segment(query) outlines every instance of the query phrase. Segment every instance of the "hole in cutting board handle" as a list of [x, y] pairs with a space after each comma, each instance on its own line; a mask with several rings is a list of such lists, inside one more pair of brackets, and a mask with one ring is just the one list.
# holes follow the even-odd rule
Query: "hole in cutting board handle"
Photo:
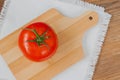
[[89, 20], [93, 20], [93, 17], [91, 16], [90, 15]]

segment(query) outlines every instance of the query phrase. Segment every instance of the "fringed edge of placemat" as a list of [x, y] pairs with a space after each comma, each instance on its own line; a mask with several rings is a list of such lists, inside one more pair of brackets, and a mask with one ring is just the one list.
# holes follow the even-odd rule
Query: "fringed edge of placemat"
[[92, 10], [100, 11], [104, 11], [105, 10], [104, 7], [99, 6], [95, 4], [92, 4], [88, 2], [86, 2], [79, 0], [60, 0], [58, 1], [63, 1], [68, 3], [68, 2], [82, 7], [84, 8], [88, 8]]
[[[0, 33], [1, 33], [2, 26], [4, 22], [4, 20], [6, 16], [6, 14], [10, 3], [10, 0], [4, 0], [3, 6], [3, 5], [0, 13]], [[3, 78], [1, 80], [8, 80], [6, 76], [6, 79], [3, 79]], [[8, 69], [10, 74], [11, 72], [8, 67]], [[3, 59], [2, 56], [0, 55], [0, 58]], [[4, 65], [8, 65], [5, 63]], [[3, 60], [3, 62], [5, 61]], [[1, 34], [0, 34], [1, 35]], [[11, 74], [12, 75], [12, 74]], [[13, 77], [14, 78], [14, 77]], [[15, 80], [15, 79], [14, 80]]]
[[89, 66], [87, 67], [89, 67], [88, 70], [88, 74], [86, 78], [84, 79], [87, 80], [92, 80], [95, 70], [99, 57], [102, 49], [103, 45], [106, 35], [107, 31], [108, 31], [108, 27], [110, 20], [112, 16], [110, 14], [106, 13], [104, 13], [102, 24], [99, 26], [101, 26], [101, 30], [99, 31], [99, 35], [96, 43], [97, 45], [95, 46], [97, 46], [94, 53], [91, 57]]
[[[2, 26], [6, 15], [7, 11], [10, 1], [11, 0], [4, 0], [4, 3], [1, 10], [0, 15], [0, 33], [1, 33]], [[2, 34], [0, 34], [0, 35], [1, 35]]]

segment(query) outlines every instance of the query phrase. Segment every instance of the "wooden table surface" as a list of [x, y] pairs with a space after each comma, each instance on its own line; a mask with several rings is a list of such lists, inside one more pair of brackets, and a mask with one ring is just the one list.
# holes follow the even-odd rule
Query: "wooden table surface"
[[[112, 18], [110, 22], [108, 32], [104, 42], [102, 50], [100, 56], [99, 60], [96, 67], [95, 73], [93, 77], [93, 80], [120, 80], [120, 0], [83, 0], [85, 1], [99, 5], [105, 7], [107, 13], [108, 11], [111, 15], [112, 13]], [[5, 0], [0, 0], [0, 10], [2, 6], [2, 5], [4, 1]]]

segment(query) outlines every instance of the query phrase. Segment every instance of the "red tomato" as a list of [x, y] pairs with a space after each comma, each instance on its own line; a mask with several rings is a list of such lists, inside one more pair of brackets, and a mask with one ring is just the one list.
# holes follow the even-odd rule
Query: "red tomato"
[[56, 33], [51, 29], [51, 27], [44, 23], [40, 22], [35, 22], [37, 23], [34, 23], [30, 25], [28, 25], [25, 29], [24, 28], [21, 32], [19, 36], [19, 40], [18, 43], [21, 50], [26, 57], [33, 61], [37, 61], [37, 62], [45, 60], [49, 58], [54, 54], [55, 54], [55, 52], [58, 46], [58, 42]]

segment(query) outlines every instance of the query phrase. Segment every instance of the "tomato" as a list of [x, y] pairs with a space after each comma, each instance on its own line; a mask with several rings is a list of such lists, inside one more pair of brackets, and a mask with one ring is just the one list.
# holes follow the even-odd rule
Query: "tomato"
[[55, 55], [56, 50], [58, 46], [58, 41], [56, 33], [55, 33], [51, 27], [46, 24], [42, 22], [38, 22], [31, 24], [25, 27], [21, 32], [19, 36], [18, 43], [19, 47], [23, 53], [26, 57], [33, 61], [36, 61], [37, 62], [46, 60], [52, 56], [54, 53]]

